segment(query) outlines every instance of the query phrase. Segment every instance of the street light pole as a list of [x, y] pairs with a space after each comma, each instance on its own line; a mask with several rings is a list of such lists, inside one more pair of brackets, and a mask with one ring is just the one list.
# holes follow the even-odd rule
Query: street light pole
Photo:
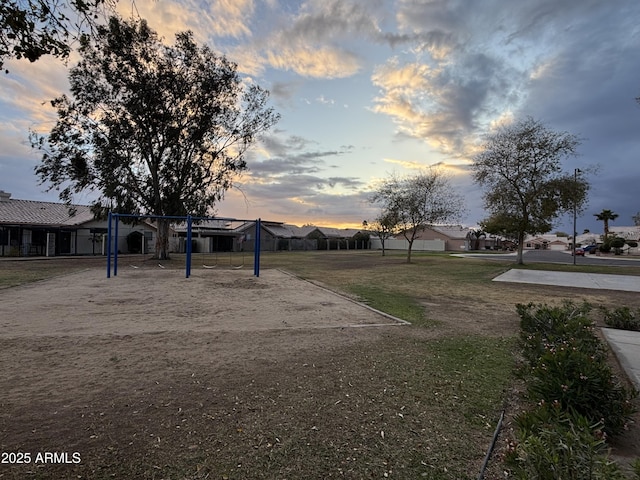
[[574, 179], [576, 191], [574, 194], [573, 211], [573, 240], [572, 244], [573, 252], [572, 250], [573, 260], [573, 265], [576, 265], [576, 245], [577, 229], [576, 225], [577, 219], [577, 201], [576, 199], [578, 182], [577, 184], [577, 176], [580, 171], [577, 167], [574, 171]]

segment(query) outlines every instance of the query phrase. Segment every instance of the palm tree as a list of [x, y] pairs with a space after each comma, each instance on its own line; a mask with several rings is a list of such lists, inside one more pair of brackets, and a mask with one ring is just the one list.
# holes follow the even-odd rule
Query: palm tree
[[620, 216], [610, 210], [604, 209], [598, 214], [594, 214], [599, 221], [603, 221], [604, 225], [604, 238], [606, 239], [609, 234], [609, 221], [613, 221]]

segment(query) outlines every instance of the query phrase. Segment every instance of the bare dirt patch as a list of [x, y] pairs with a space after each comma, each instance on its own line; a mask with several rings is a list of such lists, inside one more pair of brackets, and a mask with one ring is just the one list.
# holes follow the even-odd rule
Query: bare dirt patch
[[[125, 271], [111, 279], [103, 278], [104, 271], [91, 270], [0, 291], [0, 445], [2, 452], [30, 453], [29, 464], [0, 465], [1, 478], [300, 478], [306, 462], [291, 462], [291, 450], [305, 456], [325, 450], [324, 441], [335, 444], [339, 435], [333, 428], [336, 412], [354, 408], [349, 399], [365, 402], [354, 386], [372, 365], [364, 352], [356, 367], [347, 366], [355, 351], [371, 352], [404, 327], [343, 297], [276, 270], [264, 271], [259, 279], [244, 271], [197, 272], [187, 281], [179, 271]], [[67, 464], [35, 462], [37, 454], [60, 453]], [[375, 472], [390, 468], [382, 458], [379, 464], [364, 468]], [[340, 461], [328, 462], [335, 475], [341, 468]], [[382, 442], [379, 430], [366, 434]], [[336, 455], [335, 448], [328, 447], [328, 454]]]
[[278, 270], [265, 270], [260, 277], [254, 277], [250, 271], [220, 270], [213, 272], [203, 270], [195, 271], [188, 280], [181, 271], [173, 270], [159, 270], [152, 273], [142, 270], [127, 270], [108, 280], [105, 274], [96, 270], [87, 271], [2, 291], [0, 314], [0, 337], [80, 335], [130, 335], [153, 332], [181, 331], [196, 332], [247, 331], [304, 328], [332, 328], [360, 325], [393, 323], [389, 318], [371, 311], [345, 298]]

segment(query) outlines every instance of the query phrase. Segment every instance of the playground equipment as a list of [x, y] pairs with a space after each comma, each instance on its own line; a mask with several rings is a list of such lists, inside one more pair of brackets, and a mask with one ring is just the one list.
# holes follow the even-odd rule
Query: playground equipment
[[[121, 218], [140, 219], [164, 219], [176, 221], [186, 221], [187, 226], [186, 243], [186, 256], [185, 277], [189, 278], [191, 274], [192, 258], [192, 229], [194, 221], [221, 220], [220, 218], [212, 217], [174, 216], [141, 215], [131, 214], [122, 214], [109, 212], [108, 219], [107, 244], [107, 278], [111, 278], [112, 268], [112, 256], [113, 258], [113, 275], [117, 277], [118, 265], [118, 252], [117, 243], [119, 222]], [[255, 220], [243, 220], [248, 221], [255, 222], [254, 252], [254, 275], [259, 278], [260, 262], [260, 244], [261, 222], [260, 218]], [[116, 248], [113, 248], [112, 238], [116, 238]], [[240, 268], [244, 265], [240, 265], [233, 268]], [[157, 264], [162, 268], [162, 264]], [[202, 266], [206, 268], [212, 268], [206, 266]]]

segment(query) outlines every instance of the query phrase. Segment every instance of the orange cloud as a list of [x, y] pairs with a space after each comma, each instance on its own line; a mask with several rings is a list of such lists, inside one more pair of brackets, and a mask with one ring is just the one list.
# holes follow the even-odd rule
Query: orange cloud
[[332, 47], [322, 47], [314, 48], [310, 46], [300, 46], [296, 47], [289, 47], [278, 50], [272, 49], [267, 54], [267, 58], [269, 63], [272, 67], [284, 70], [291, 70], [302, 76], [317, 78], [345, 78], [353, 75], [360, 70], [360, 63], [356, 56], [339, 50]]

